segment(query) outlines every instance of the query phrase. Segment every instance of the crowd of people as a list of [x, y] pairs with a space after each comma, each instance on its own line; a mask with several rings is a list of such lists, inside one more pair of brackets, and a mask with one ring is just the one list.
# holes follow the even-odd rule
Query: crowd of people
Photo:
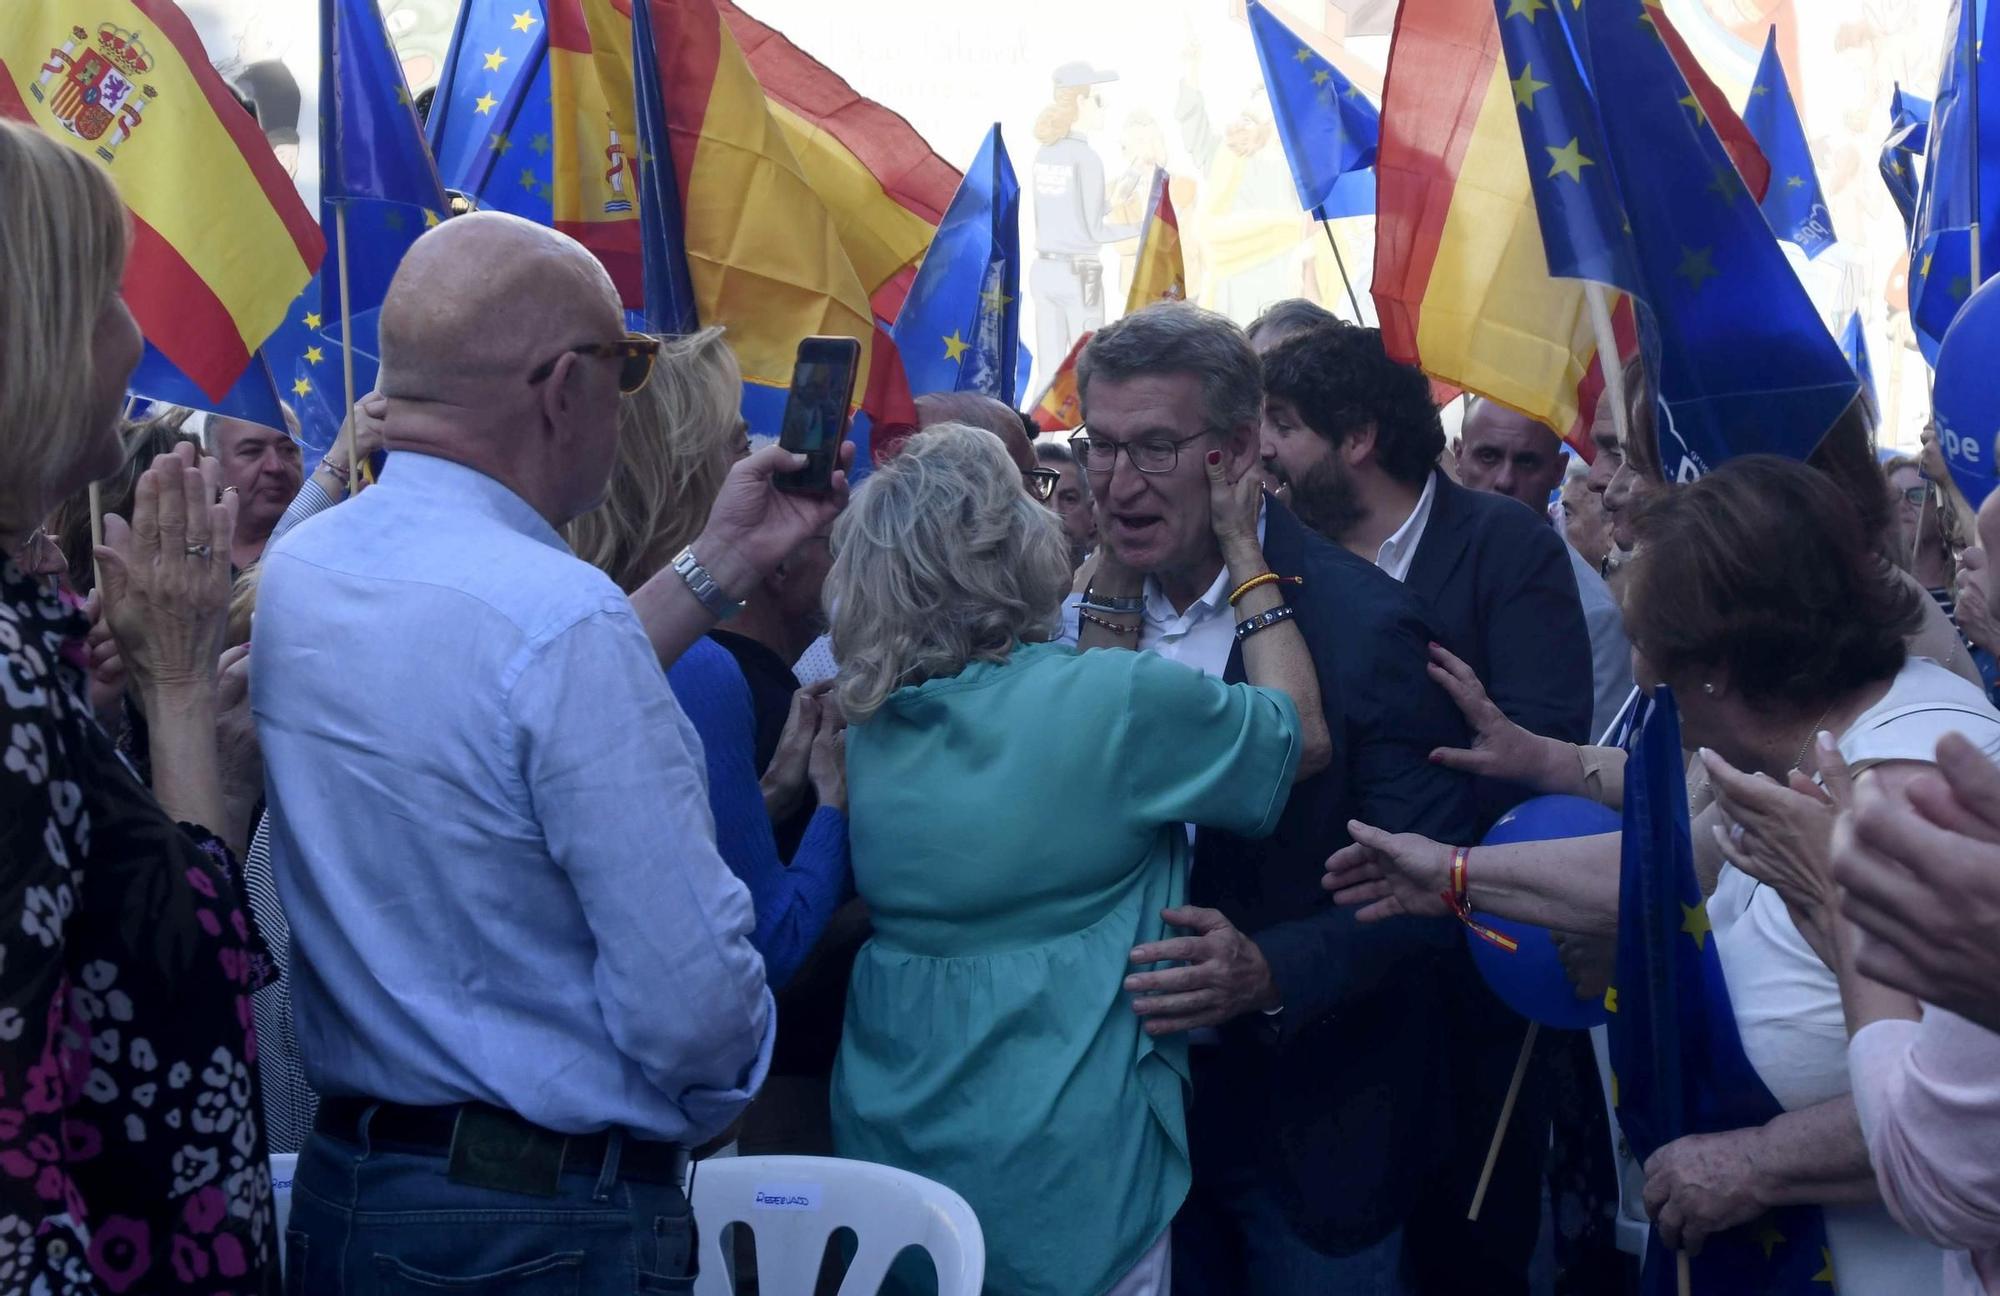
[[[1554, 932], [1579, 997], [1603, 995], [1617, 954], [1621, 834], [1480, 847], [1510, 808], [1545, 793], [1624, 803], [1623, 716], [1664, 685], [1680, 705], [1696, 869], [1745, 1055], [1783, 1112], [1762, 1125], [1680, 1138], [1631, 1171], [1662, 1242], [1688, 1251], [1787, 1204], [1821, 1207], [1839, 1292], [2000, 1293], [2000, 732], [1996, 564], [1948, 543], [1924, 460], [1878, 460], [1865, 408], [1840, 421], [1806, 463], [1746, 456], [1686, 485], [1662, 479], [1647, 370], [1630, 363], [1595, 411], [1587, 464], [1545, 426], [1476, 396], [1450, 445], [1428, 379], [1386, 355], [1379, 332], [1288, 301], [1245, 328], [1185, 303], [1151, 306], [1098, 330], [1077, 362], [1084, 426], [1049, 437], [991, 396], [924, 394], [916, 432], [850, 491], [851, 447], [823, 495], [776, 489], [801, 459], [749, 436], [727, 334], [632, 335], [599, 263], [560, 232], [489, 212], [445, 220], [410, 249], [380, 312], [381, 376], [308, 475], [294, 429], [176, 410], [126, 417], [141, 340], [119, 294], [127, 224], [105, 172], [34, 131], [0, 122], [0, 736], [0, 1290], [46, 1292], [690, 1291], [698, 1256], [689, 1180], [705, 1156], [788, 1152], [881, 1161], [950, 1186], [979, 1216], [994, 1294], [1524, 1293], [1549, 1232], [1556, 1292], [1626, 1291], [1638, 1271], [1614, 1246], [1620, 1171], [1588, 1036], [1529, 1027], [1476, 972], [1452, 900]], [[276, 1235], [270, 1155], [298, 1154], [289, 1225]], [[2000, 501], [1975, 520], [2000, 542]]]

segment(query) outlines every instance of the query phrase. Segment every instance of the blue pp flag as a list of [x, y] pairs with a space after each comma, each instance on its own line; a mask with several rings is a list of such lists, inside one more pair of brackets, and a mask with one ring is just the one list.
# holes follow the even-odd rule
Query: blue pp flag
[[1890, 130], [1883, 147], [1879, 164], [1882, 177], [1903, 219], [1907, 234], [1913, 232], [1918, 188], [1917, 159], [1925, 154], [1932, 107], [1930, 102], [1907, 92], [1897, 83], [1892, 94]]
[[[2000, 267], [2000, 63], [1993, 77], [1985, 76], [1986, 63], [1972, 55], [1992, 20], [1988, 3], [1954, 0], [1943, 66], [1928, 134], [1927, 160], [1914, 221], [1909, 289], [1912, 321], [1920, 350], [1934, 366], [1942, 337], [1973, 290]], [[1972, 230], [1979, 229], [1979, 254], [1975, 273]], [[1968, 68], [1977, 64], [1980, 79], [1975, 91]]]
[[1761, 207], [1776, 237], [1797, 244], [1812, 259], [1836, 242], [1826, 202], [1814, 166], [1799, 113], [1777, 51], [1775, 25], [1770, 32], [1742, 119], [1771, 165], [1771, 181]]
[[553, 225], [553, 133], [546, 26], [542, 0], [464, 0], [425, 127], [444, 187], [469, 198], [475, 207], [505, 211], [545, 225]]
[[1360, 89], [1262, 5], [1253, 1], [1247, 6], [1254, 42], [1273, 110], [1276, 125], [1293, 177], [1301, 206], [1319, 220], [1372, 213], [1375, 209], [1373, 169], [1379, 140], [1379, 114]]
[[682, 204], [670, 141], [649, 3], [635, 3], [632, 7], [634, 54], [634, 90], [639, 146], [637, 175], [640, 194], [640, 227], [645, 328], [656, 333], [685, 334], [700, 328], [698, 308], [686, 260]]
[[[1685, 768], [1677, 710], [1669, 690], [1661, 687], [1639, 702], [1625, 775], [1616, 974], [1608, 1023], [1613, 1099], [1620, 1128], [1639, 1162], [1684, 1136], [1754, 1129], [1776, 1117], [1782, 1110], [1744, 1054], [1710, 922], [1693, 866]], [[1821, 1211], [1815, 1206], [1778, 1208], [1708, 1240], [1691, 1262], [1691, 1290], [1698, 1292], [1781, 1294], [1826, 1291], [1834, 1276]], [[1675, 1261], [1654, 1231], [1649, 1237], [1641, 1287], [1647, 1296], [1666, 1296], [1676, 1290]]]
[[1653, 21], [1658, 0], [1596, 0], [1580, 8], [1531, 0], [1496, 0], [1502, 40], [1549, 269], [1554, 275], [1598, 282], [1631, 294], [1640, 316], [1641, 342], [1659, 390], [1661, 459], [1669, 478], [1686, 481], [1733, 457], [1758, 451], [1803, 459], [1859, 394], [1859, 381], [1824, 324]]
[[285, 427], [275, 378], [263, 347], [253, 354], [249, 366], [220, 401], [213, 399], [148, 342], [126, 388], [131, 394], [165, 403], [214, 413], [278, 429]]
[[1019, 376], [1019, 301], [1020, 293], [1019, 186], [997, 123], [990, 129], [940, 223], [895, 324], [894, 339], [901, 354], [913, 393], [968, 390], [994, 397], [1012, 406], [1017, 402]]

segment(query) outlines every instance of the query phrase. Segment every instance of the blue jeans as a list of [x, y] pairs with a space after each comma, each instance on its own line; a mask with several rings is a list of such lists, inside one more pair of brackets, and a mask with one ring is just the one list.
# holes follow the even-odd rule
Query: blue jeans
[[696, 1268], [692, 1209], [679, 1186], [626, 1181], [615, 1173], [622, 1136], [615, 1134], [601, 1174], [564, 1174], [553, 1198], [462, 1185], [445, 1178], [446, 1158], [371, 1147], [313, 1132], [300, 1155], [287, 1234], [286, 1292], [300, 1296], [388, 1296], [448, 1292], [460, 1296], [594, 1296], [600, 1293], [692, 1293]]
[[1234, 1167], [1197, 1182], [1174, 1221], [1172, 1239], [1172, 1296], [1401, 1296], [1408, 1290], [1402, 1266], [1403, 1230], [1399, 1228], [1356, 1254], [1338, 1257], [1319, 1251], [1297, 1235], [1252, 1170]]

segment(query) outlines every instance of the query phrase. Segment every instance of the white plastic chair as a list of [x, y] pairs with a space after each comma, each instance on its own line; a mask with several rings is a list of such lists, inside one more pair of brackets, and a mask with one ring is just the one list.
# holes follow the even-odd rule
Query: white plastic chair
[[733, 1280], [722, 1250], [728, 1225], [743, 1223], [753, 1234], [760, 1292], [765, 1296], [812, 1296], [830, 1236], [839, 1228], [851, 1228], [857, 1239], [856, 1253], [839, 1289], [839, 1296], [869, 1296], [878, 1291], [896, 1255], [912, 1244], [929, 1252], [938, 1274], [938, 1296], [980, 1296], [986, 1266], [983, 1233], [971, 1207], [953, 1190], [917, 1175], [874, 1163], [833, 1158], [766, 1156], [704, 1160], [694, 1168], [692, 1203], [699, 1234], [700, 1271], [695, 1296], [733, 1296]]
[[292, 1203], [292, 1187], [299, 1155], [295, 1154], [272, 1154], [271, 1159], [272, 1189], [279, 1260], [284, 1260], [286, 1231]]

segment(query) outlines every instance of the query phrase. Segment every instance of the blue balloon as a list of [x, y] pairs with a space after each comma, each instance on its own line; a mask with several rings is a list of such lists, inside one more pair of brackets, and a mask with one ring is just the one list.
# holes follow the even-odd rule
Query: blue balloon
[[[1466, 934], [1473, 961], [1491, 989], [1516, 1013], [1552, 1027], [1582, 1029], [1603, 1023], [1609, 1017], [1602, 1000], [1579, 999], [1561, 963], [1550, 930], [1474, 911], [1476, 922], [1513, 938], [1519, 945], [1512, 952], [1467, 928]], [[1543, 796], [1527, 801], [1504, 815], [1488, 832], [1481, 845], [1492, 846], [1592, 836], [1620, 830], [1621, 815], [1594, 801], [1575, 796]]]
[[1933, 404], [1939, 444], [1951, 474], [1971, 506], [1976, 509], [1996, 485], [1995, 438], [2000, 431], [2000, 368], [1993, 359], [2000, 351], [2000, 281], [1990, 279], [1969, 297], [1944, 336], [1936, 362]]

